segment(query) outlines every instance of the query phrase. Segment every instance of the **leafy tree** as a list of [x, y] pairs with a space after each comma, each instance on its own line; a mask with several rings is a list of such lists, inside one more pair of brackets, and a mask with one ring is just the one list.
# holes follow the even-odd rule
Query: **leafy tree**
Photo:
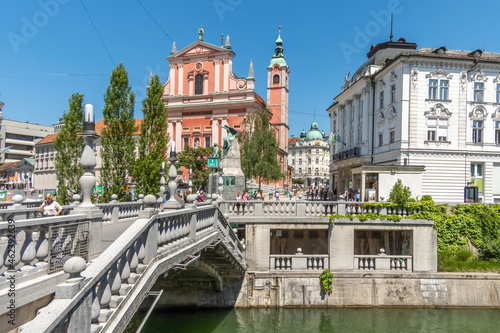
[[246, 129], [238, 134], [238, 139], [240, 143], [241, 157], [241, 164], [244, 175], [248, 179], [256, 177], [259, 183], [259, 191], [263, 182], [277, 181], [283, 177], [278, 160], [278, 155], [279, 149], [275, 133], [270, 126], [270, 111], [266, 109], [253, 115], [249, 116], [244, 124]]
[[179, 160], [178, 165], [183, 167], [187, 169], [192, 168], [192, 177], [193, 191], [194, 191], [206, 188], [208, 182], [208, 178], [210, 171], [207, 166], [207, 158], [212, 155], [213, 147], [202, 148], [204, 147], [193, 148], [186, 146], [183, 152], [179, 153], [177, 156]]
[[396, 183], [394, 185], [390, 193], [389, 197], [389, 201], [396, 204], [400, 206], [404, 206], [408, 201], [411, 196], [411, 191], [409, 187], [407, 186], [403, 186], [401, 179], [398, 179]]
[[110, 84], [107, 88], [104, 97], [105, 104], [103, 110], [104, 125], [101, 134], [102, 151], [101, 149], [102, 166], [100, 173], [101, 181], [104, 191], [105, 201], [109, 200], [111, 194], [117, 194], [120, 201], [125, 201], [128, 196], [128, 189], [129, 177], [133, 169], [135, 158], [135, 143], [133, 137], [135, 130], [134, 110], [135, 96], [128, 84], [128, 79], [127, 72], [123, 64], [120, 63], [111, 73]]
[[69, 100], [69, 110], [63, 114], [64, 123], [59, 132], [54, 142], [54, 146], [57, 152], [55, 159], [55, 165], [58, 184], [58, 190], [57, 201], [62, 204], [67, 204], [72, 201], [71, 194], [80, 193], [80, 188], [79, 179], [83, 173], [83, 169], [79, 166], [79, 160], [82, 154], [83, 148], [83, 139], [76, 134], [83, 131], [84, 112], [83, 103], [84, 95], [78, 93], [74, 93]]
[[165, 160], [168, 140], [166, 133], [167, 127], [167, 113], [166, 108], [162, 100], [163, 88], [158, 75], [156, 75], [150, 79], [147, 89], [147, 97], [142, 101], [144, 118], [141, 127], [141, 134], [139, 144], [139, 157], [135, 164], [133, 173], [137, 191], [138, 193], [147, 194], [152, 194], [158, 192], [160, 185], [160, 177], [161, 163]]

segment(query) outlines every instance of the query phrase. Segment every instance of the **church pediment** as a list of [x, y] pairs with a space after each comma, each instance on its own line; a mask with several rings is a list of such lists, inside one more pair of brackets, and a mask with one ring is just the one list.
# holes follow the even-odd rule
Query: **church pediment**
[[234, 55], [234, 52], [225, 48], [216, 46], [202, 41], [197, 41], [175, 53], [166, 59], [172, 60], [188, 56], [188, 57], [199, 56], [206, 56], [211, 55], [226, 54], [224, 55], [230, 54]]

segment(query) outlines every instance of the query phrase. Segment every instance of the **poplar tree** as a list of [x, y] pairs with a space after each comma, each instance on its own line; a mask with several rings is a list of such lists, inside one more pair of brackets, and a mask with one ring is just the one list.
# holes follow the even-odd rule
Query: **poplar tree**
[[55, 159], [55, 166], [58, 183], [57, 190], [57, 201], [61, 204], [67, 204], [72, 201], [71, 194], [75, 194], [80, 192], [80, 188], [79, 179], [83, 173], [83, 169], [80, 167], [79, 162], [83, 149], [83, 139], [76, 134], [83, 131], [84, 110], [83, 103], [84, 95], [78, 93], [74, 93], [69, 100], [69, 110], [63, 114], [64, 123], [54, 141], [54, 146], [57, 152]]
[[245, 130], [239, 133], [238, 138], [240, 143], [241, 157], [241, 166], [246, 179], [257, 178], [260, 191], [262, 182], [266, 182], [277, 181], [283, 177], [278, 159], [278, 154], [279, 150], [275, 132], [271, 129], [270, 122], [270, 111], [265, 109], [247, 118], [245, 125]]
[[135, 143], [133, 135], [136, 130], [134, 116], [134, 111], [135, 95], [129, 86], [127, 72], [123, 64], [120, 64], [111, 72], [110, 83], [106, 90], [104, 97], [103, 119], [104, 125], [101, 132], [101, 142], [102, 148], [101, 153], [102, 163], [102, 167], [100, 171], [100, 181], [103, 186], [105, 201], [109, 201], [111, 194], [117, 194], [119, 201], [126, 201], [129, 194], [128, 190], [129, 178], [132, 172], [135, 160]]
[[149, 84], [147, 88], [147, 97], [142, 101], [143, 109], [143, 121], [141, 125], [141, 134], [139, 144], [139, 157], [135, 164], [134, 170], [133, 174], [137, 192], [144, 194], [155, 194], [159, 191], [161, 163], [166, 160], [166, 155], [168, 139], [166, 133], [168, 124], [167, 121], [167, 110], [162, 100], [163, 88], [158, 75], [150, 78]]

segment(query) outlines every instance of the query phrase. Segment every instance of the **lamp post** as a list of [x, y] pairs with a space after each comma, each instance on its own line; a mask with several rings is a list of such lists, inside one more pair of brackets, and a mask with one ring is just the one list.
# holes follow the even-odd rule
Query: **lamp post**
[[192, 185], [193, 187], [192, 180], [192, 168], [190, 165], [189, 174], [189, 180], [188, 184], [189, 188], [189, 192], [192, 193]]
[[164, 208], [171, 209], [177, 209], [183, 206], [176, 198], [176, 193], [177, 185], [176, 181], [177, 173], [175, 163], [178, 159], [177, 160], [175, 149], [175, 141], [172, 141], [171, 146], [170, 156], [167, 160], [170, 162], [170, 166], [168, 176], [170, 179], [168, 186], [170, 194], [169, 200], [164, 204]]
[[93, 142], [100, 137], [95, 131], [95, 123], [93, 110], [93, 106], [90, 104], [85, 104], [85, 110], [83, 128], [83, 132], [78, 134], [78, 136], [82, 137], [84, 141], [84, 147], [80, 161], [80, 166], [84, 169], [84, 174], [79, 178], [80, 186], [82, 191], [83, 199], [82, 203], [79, 207], [93, 207], [91, 199], [92, 193], [96, 183], [95, 177], [92, 173], [96, 166], [96, 159], [94, 151], [92, 147]]

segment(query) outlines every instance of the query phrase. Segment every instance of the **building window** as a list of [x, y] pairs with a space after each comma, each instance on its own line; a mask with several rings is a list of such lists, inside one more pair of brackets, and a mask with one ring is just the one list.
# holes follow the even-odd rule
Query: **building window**
[[280, 78], [278, 74], [275, 74], [273, 77], [273, 84], [279, 84]]
[[500, 85], [498, 82], [496, 85], [496, 103], [500, 103]]
[[448, 120], [447, 118], [429, 117], [427, 120], [427, 141], [447, 141]]
[[210, 147], [211, 145], [211, 137], [205, 137], [205, 147]]
[[292, 160], [292, 165], [296, 164], [295, 163], [295, 160], [293, 158]]
[[474, 84], [474, 102], [484, 102], [484, 83], [477, 82], [475, 83]]
[[309, 157], [308, 162], [309, 166], [311, 163], [311, 159]]
[[299, 168], [299, 174], [303, 173], [302, 172], [302, 168]]
[[391, 104], [396, 102], [396, 85], [391, 85]]
[[500, 144], [500, 121], [495, 121], [495, 142], [496, 144]]
[[292, 156], [295, 156], [296, 152], [294, 150], [292, 153]]
[[316, 149], [316, 154], [319, 154], [319, 149]]
[[473, 163], [471, 163], [470, 172], [471, 181], [472, 185], [477, 186], [479, 194], [483, 194], [483, 164]]
[[189, 146], [189, 138], [185, 137], [187, 138], [184, 138], [184, 148]]
[[316, 161], [316, 164], [319, 164], [319, 159], [317, 157]]
[[428, 99], [437, 99], [437, 81], [439, 80], [431, 79], [430, 78], [429, 82]]
[[379, 146], [382, 146], [383, 144], [383, 133], [380, 133], [379, 136]]
[[195, 76], [195, 94], [203, 94], [203, 76], [200, 74], [199, 74]]
[[449, 81], [447, 80], [440, 80], [439, 96], [440, 100], [448, 100], [448, 93]]
[[189, 132], [190, 130], [190, 128], [188, 127], [183, 127], [182, 130], [182, 132]]
[[299, 159], [299, 160], [298, 164], [301, 165], [302, 163], [302, 159]]
[[390, 143], [394, 143], [395, 141], [395, 131], [391, 131], [390, 134]]
[[299, 150], [299, 155], [302, 155], [302, 150]]
[[315, 175], [318, 176], [319, 174], [319, 170], [317, 167], [315, 170]]
[[473, 124], [472, 139], [473, 143], [481, 143], [482, 141], [482, 137], [483, 121], [479, 120], [473, 120]]
[[379, 102], [380, 108], [382, 108], [384, 107], [384, 91], [380, 91], [379, 93], [379, 97], [380, 103]]
[[308, 170], [308, 174], [311, 174], [311, 168], [309, 166]]

